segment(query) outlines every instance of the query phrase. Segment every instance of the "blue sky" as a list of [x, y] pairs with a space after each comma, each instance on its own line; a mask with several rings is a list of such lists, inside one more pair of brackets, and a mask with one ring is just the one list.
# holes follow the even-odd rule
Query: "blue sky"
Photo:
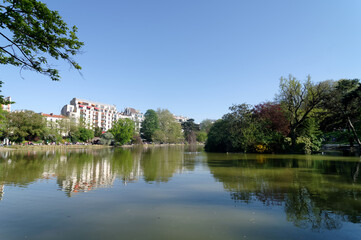
[[85, 44], [82, 54], [74, 58], [83, 66], [82, 76], [65, 62], [56, 62], [62, 77], [61, 82], [53, 82], [44, 76], [28, 71], [19, 72], [18, 68], [0, 65], [0, 79], [5, 83], [2, 90], [5, 96], [11, 96], [15, 102], [12, 109], [29, 109], [37, 112], [60, 113], [61, 108], [74, 97], [92, 100], [116, 105], [120, 111], [125, 107], [133, 107], [144, 112], [148, 109], [166, 108], [176, 115], [183, 115], [194, 118], [199, 122], [206, 118], [216, 119], [228, 112], [228, 107], [234, 104], [245, 103], [254, 104], [273, 99], [278, 90], [279, 78], [291, 74], [302, 80], [309, 74], [315, 82], [329, 79], [352, 78], [361, 78], [361, 1], [355, 0], [282, 1], [254, 0], [244, 1], [236, 0], [133, 0], [73, 1], [69, 0], [55, 1], [47, 0], [48, 7], [57, 11], [70, 26], [75, 25], [79, 28], [78, 36]]

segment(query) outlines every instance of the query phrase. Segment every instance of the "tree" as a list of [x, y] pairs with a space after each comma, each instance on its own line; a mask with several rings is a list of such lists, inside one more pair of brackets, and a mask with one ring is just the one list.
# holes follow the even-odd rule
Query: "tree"
[[74, 125], [75, 119], [71, 118], [63, 118], [56, 121], [58, 134], [62, 136], [64, 136], [68, 135], [72, 125]]
[[350, 140], [350, 144], [351, 146], [354, 139], [361, 148], [361, 142], [358, 136], [354, 125], [358, 123], [360, 119], [361, 111], [360, 107], [361, 101], [361, 85], [358, 79], [342, 79], [336, 82], [335, 82], [332, 89], [327, 96], [323, 106], [327, 111], [327, 117], [324, 119], [322, 124], [324, 129], [328, 130], [339, 129], [347, 129], [352, 132]]
[[132, 140], [132, 144], [141, 145], [143, 144], [143, 142], [139, 134], [140, 133], [135, 133], [133, 136]]
[[141, 135], [146, 141], [151, 142], [153, 139], [154, 133], [158, 128], [159, 130], [159, 122], [157, 113], [154, 110], [150, 109], [146, 111], [146, 112], [144, 115], [144, 121], [142, 122], [140, 131]]
[[183, 141], [183, 136], [181, 126], [181, 124], [176, 121], [170, 111], [166, 109], [158, 109], [157, 112], [158, 117], [159, 121], [159, 129], [157, 129], [154, 133], [154, 137], [153, 137], [155, 142], [164, 143], [179, 143]]
[[7, 134], [7, 130], [8, 124], [7, 117], [9, 113], [6, 111], [4, 111], [0, 106], [0, 137], [1, 139], [5, 138]]
[[86, 142], [91, 139], [94, 138], [94, 134], [93, 130], [82, 127], [83, 128], [79, 128], [79, 140], [83, 142]]
[[61, 141], [62, 137], [59, 133], [58, 129], [56, 128], [49, 128], [49, 126], [47, 126], [43, 134], [43, 140], [45, 140], [47, 142], [57, 142]]
[[251, 106], [246, 104], [241, 104], [239, 105], [234, 105], [229, 108], [231, 112], [223, 116], [221, 120], [216, 121], [211, 128], [208, 134], [208, 138], [205, 147], [206, 151], [215, 152], [248, 152], [253, 150], [257, 144], [264, 141], [262, 132], [260, 128], [261, 125], [254, 115]]
[[289, 133], [289, 122], [285, 113], [285, 112], [280, 104], [269, 102], [265, 102], [267, 103], [262, 103], [255, 106], [254, 109], [254, 113], [257, 119], [258, 119], [264, 123], [264, 128], [281, 134], [286, 137]]
[[261, 137], [264, 136], [260, 132], [260, 125], [258, 120], [254, 117], [253, 110], [250, 105], [246, 104], [241, 104], [237, 105], [230, 106], [231, 113], [226, 114], [223, 119], [229, 122], [230, 131], [230, 135], [232, 140], [232, 148], [237, 151], [247, 152], [253, 148], [254, 148], [256, 144], [262, 141]]
[[103, 133], [102, 127], [101, 129], [100, 127], [96, 126], [94, 129], [94, 136], [97, 137], [101, 137]]
[[205, 146], [205, 150], [208, 152], [225, 152], [232, 151], [232, 141], [230, 135], [230, 128], [229, 123], [226, 119], [221, 119], [214, 122], [208, 134], [208, 137]]
[[43, 116], [32, 111], [25, 110], [27, 111], [13, 112], [8, 114], [5, 122], [5, 126], [3, 130], [3, 137], [9, 137], [10, 141], [21, 142], [25, 140], [30, 141], [36, 141], [42, 138], [46, 130], [46, 121]]
[[198, 142], [202, 143], [206, 142], [207, 138], [207, 132], [203, 131], [199, 131], [196, 136], [197, 143]]
[[206, 119], [202, 121], [199, 126], [201, 131], [204, 131], [208, 133], [210, 129], [215, 121], [210, 119]]
[[199, 130], [199, 124], [194, 123], [194, 119], [190, 119], [181, 124], [183, 130], [184, 136], [187, 142], [191, 144], [196, 142], [196, 135]]
[[322, 82], [316, 84], [311, 82], [310, 76], [308, 76], [306, 81], [302, 83], [290, 74], [289, 77], [285, 78], [281, 77], [280, 82], [280, 91], [277, 99], [282, 106], [285, 110], [289, 121], [291, 142], [293, 148], [296, 146], [297, 130], [301, 125], [308, 117], [311, 112], [315, 109], [320, 106], [325, 97], [330, 91], [330, 82], [326, 81]]
[[[72, 143], [75, 143], [80, 141], [80, 133], [79, 129], [81, 124], [78, 124], [76, 121], [76, 119], [70, 119], [69, 124], [70, 125], [65, 126], [69, 128], [68, 135], [69, 138]], [[64, 121], [63, 123], [65, 123]]]
[[48, 60], [49, 56], [56, 60], [63, 59], [76, 69], [81, 70], [81, 66], [70, 57], [78, 54], [83, 44], [76, 35], [77, 29], [74, 25], [70, 30], [57, 11], [52, 11], [43, 3], [37, 0], [3, 0], [0, 6], [0, 28], [4, 30], [0, 32], [0, 36], [2, 39], [0, 49], [0, 64], [8, 64], [20, 67], [22, 69], [29, 69], [48, 76], [53, 80], [60, 80], [59, 71], [51, 66]]
[[296, 140], [297, 145], [297, 149], [292, 149], [299, 152], [303, 152], [307, 154], [311, 154], [312, 152], [319, 151], [321, 147], [323, 139], [322, 136], [322, 131], [320, 130], [319, 123], [319, 118], [314, 114], [313, 114], [305, 120], [299, 127], [297, 132], [299, 136]]
[[112, 133], [108, 132], [105, 132], [107, 133], [102, 134], [101, 139], [101, 141], [100, 139], [102, 145], [111, 145], [114, 140], [114, 137]]
[[113, 126], [109, 131], [112, 135], [113, 134], [115, 141], [122, 145], [123, 145], [130, 142], [135, 133], [135, 126], [133, 121], [129, 119], [119, 119]]

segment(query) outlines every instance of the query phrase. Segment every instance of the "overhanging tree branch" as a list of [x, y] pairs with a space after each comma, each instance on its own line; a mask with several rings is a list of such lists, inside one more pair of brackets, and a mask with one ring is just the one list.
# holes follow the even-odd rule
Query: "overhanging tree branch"
[[[5, 46], [1, 47], [0, 64], [9, 64], [26, 68], [47, 75], [53, 80], [59, 80], [60, 76], [57, 69], [51, 68], [47, 59], [47, 55], [56, 60], [60, 58], [65, 60], [76, 69], [80, 70], [81, 68], [77, 62], [71, 59], [70, 55], [75, 55], [79, 53], [83, 43], [79, 41], [76, 35], [77, 29], [75, 25], [71, 30], [56, 11], [49, 10], [45, 4], [37, 0], [3, 0], [3, 4], [0, 5], [0, 28], [10, 31], [12, 34], [11, 38], [0, 31], [0, 35], [10, 43]], [[13, 53], [5, 49], [14, 46]]]

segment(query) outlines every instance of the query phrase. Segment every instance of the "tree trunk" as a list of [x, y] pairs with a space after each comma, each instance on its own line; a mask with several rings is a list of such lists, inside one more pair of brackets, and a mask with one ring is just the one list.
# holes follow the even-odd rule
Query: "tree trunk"
[[354, 139], [355, 138], [351, 136], [351, 130], [349, 124], [348, 127], [348, 139], [350, 147], [353, 147]]
[[355, 139], [359, 147], [361, 147], [361, 142], [357, 135], [357, 133], [349, 117], [348, 118], [348, 123], [353, 133]]

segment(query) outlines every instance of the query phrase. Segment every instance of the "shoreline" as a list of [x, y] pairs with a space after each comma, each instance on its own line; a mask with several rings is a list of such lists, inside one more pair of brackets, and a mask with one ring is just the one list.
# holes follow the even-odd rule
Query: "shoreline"
[[111, 148], [111, 146], [101, 145], [33, 145], [21, 146], [18, 145], [16, 146], [0, 147], [0, 151], [8, 151], [35, 150], [46, 150], [65, 149], [94, 149]]
[[160, 147], [177, 146], [204, 146], [204, 144], [203, 143], [191, 144], [180, 143], [174, 144], [172, 144], [168, 143], [170, 144], [141, 144], [127, 145], [118, 146], [121, 148], [125, 148], [140, 147], [145, 147], [143, 148], [152, 147]]
[[[129, 145], [125, 145], [114, 147], [116, 146], [100, 145], [28, 145], [24, 146], [20, 145], [4, 147], [0, 147], [0, 152], [7, 151], [13, 151], [32, 150], [55, 150], [60, 149], [58, 150], [69, 149], [100, 149], [121, 148], [131, 148], [140, 147], [144, 148], [155, 147], [159, 147], [180, 146], [191, 146], [191, 144], [186, 144], [182, 143], [180, 144], [149, 144]], [[204, 144], [194, 144], [194, 146], [204, 146]]]

